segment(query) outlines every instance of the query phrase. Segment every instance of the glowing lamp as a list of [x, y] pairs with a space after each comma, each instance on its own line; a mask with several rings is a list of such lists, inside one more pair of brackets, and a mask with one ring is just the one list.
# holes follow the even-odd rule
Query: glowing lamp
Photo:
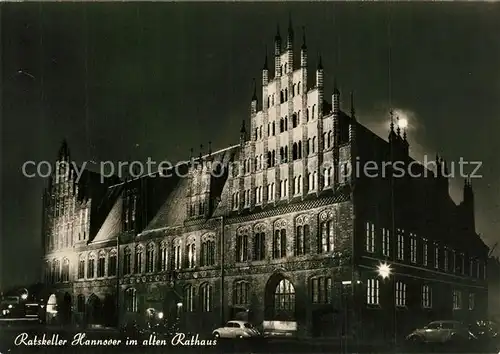
[[163, 312], [159, 312], [157, 315], [159, 319], [163, 319], [164, 315]]
[[184, 303], [180, 302], [178, 304], [177, 302], [177, 307], [180, 308], [184, 305], [182, 304]]
[[386, 263], [383, 263], [379, 265], [377, 269], [378, 273], [383, 279], [388, 278], [391, 274], [392, 270], [390, 266]]
[[24, 300], [26, 300], [28, 298], [28, 294], [24, 293], [21, 295], [21, 299]]

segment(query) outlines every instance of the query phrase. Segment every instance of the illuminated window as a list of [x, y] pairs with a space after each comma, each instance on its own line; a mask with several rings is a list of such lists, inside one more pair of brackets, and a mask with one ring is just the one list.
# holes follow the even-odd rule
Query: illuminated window
[[405, 307], [406, 305], [406, 291], [407, 289], [406, 284], [400, 281], [396, 282], [396, 306], [401, 307]]
[[334, 249], [334, 225], [333, 220], [325, 220], [320, 223], [320, 235], [318, 247], [318, 253], [323, 253], [332, 252]]
[[423, 251], [422, 256], [423, 256], [422, 261], [424, 266], [427, 266], [428, 264], [428, 243], [427, 239], [423, 239], [422, 242], [422, 248], [423, 246], [422, 253]]
[[182, 263], [181, 245], [180, 244], [176, 244], [174, 247], [174, 269], [179, 270], [177, 269], [181, 269]]
[[380, 285], [378, 279], [368, 279], [367, 284], [367, 304], [372, 305], [379, 305], [379, 300], [380, 302], [379, 295]]
[[275, 300], [275, 310], [278, 314], [280, 312], [291, 313], [295, 311], [295, 290], [293, 286], [288, 279], [282, 279], [278, 284], [275, 290], [274, 298]]
[[423, 285], [422, 290], [422, 307], [425, 308], [431, 308], [432, 306], [432, 293], [431, 289], [429, 285]]
[[398, 260], [404, 260], [404, 231], [401, 229], [397, 229], [397, 256]]
[[130, 288], [126, 290], [125, 295], [125, 307], [127, 312], [137, 312], [138, 310], [137, 293], [136, 289], [132, 288]]
[[272, 244], [273, 252], [273, 258], [275, 259], [282, 258], [286, 257], [286, 249], [287, 245], [286, 238], [286, 229], [282, 228], [284, 229], [279, 229], [274, 231], [274, 236]]
[[168, 253], [168, 248], [166, 242], [162, 241], [160, 244], [159, 261], [160, 272], [161, 271], [167, 271], [168, 257], [167, 251]]
[[390, 230], [386, 228], [382, 228], [382, 252], [384, 256], [389, 257], [390, 255]]
[[64, 282], [68, 282], [69, 280], [70, 264], [69, 259], [65, 258], [63, 259], [62, 268], [62, 272], [61, 270], [62, 276], [62, 281]]
[[143, 267], [142, 269], [143, 253], [143, 249], [142, 245], [137, 245], [135, 250], [135, 254], [134, 271], [136, 274], [142, 273]]
[[196, 262], [196, 248], [195, 243], [196, 242], [192, 241], [186, 246], [187, 266], [188, 268], [192, 268], [195, 267]]
[[410, 260], [412, 263], [416, 263], [417, 261], [417, 240], [415, 234], [410, 233]]
[[80, 255], [78, 266], [78, 277], [79, 279], [83, 279], [85, 276], [85, 259], [84, 255]]
[[108, 261], [108, 276], [116, 276], [117, 272], [117, 254], [116, 249], [114, 249], [110, 251]]
[[105, 275], [105, 260], [106, 256], [105, 252], [102, 251], [100, 252], [99, 253], [97, 267], [97, 277], [104, 277]]
[[154, 255], [155, 247], [153, 243], [149, 243], [151, 244], [148, 244], [146, 252], [146, 273], [149, 273], [154, 272]]
[[123, 273], [126, 275], [131, 274], [131, 269], [132, 271], [131, 264], [132, 264], [131, 249], [127, 247], [124, 250], [124, 256]]
[[375, 252], [375, 227], [374, 223], [366, 222], [366, 251], [371, 253]]
[[201, 307], [202, 312], [210, 312], [212, 308], [212, 288], [210, 284], [206, 283], [205, 283], [200, 286]]
[[87, 274], [87, 278], [94, 278], [95, 276], [95, 269], [96, 265], [95, 254], [90, 254], [88, 260]]

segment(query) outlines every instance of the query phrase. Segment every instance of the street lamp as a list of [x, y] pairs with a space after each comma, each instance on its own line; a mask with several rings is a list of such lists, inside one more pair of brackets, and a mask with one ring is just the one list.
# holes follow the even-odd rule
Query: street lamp
[[378, 265], [377, 270], [378, 274], [384, 279], [389, 278], [392, 273], [392, 269], [391, 266], [386, 263], [382, 263]]
[[[392, 269], [390, 265], [384, 262], [385, 263], [380, 263], [377, 268], [377, 271], [379, 275], [382, 279], [386, 279], [390, 277], [393, 273]], [[396, 282], [395, 278], [393, 279], [394, 285], [393, 289], [394, 295], [393, 293], [394, 299], [394, 314], [393, 318], [394, 324], [393, 323], [394, 329], [394, 344], [396, 347], [397, 339], [397, 330], [396, 323], [397, 319], [396, 302]]]

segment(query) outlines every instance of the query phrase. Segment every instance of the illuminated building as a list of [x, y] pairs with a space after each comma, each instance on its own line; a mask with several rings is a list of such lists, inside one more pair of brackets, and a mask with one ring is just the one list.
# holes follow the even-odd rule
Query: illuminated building
[[[181, 325], [193, 332], [208, 333], [222, 322], [235, 317], [247, 318], [256, 325], [293, 330], [300, 336], [334, 336], [355, 329], [361, 335], [392, 336], [396, 325], [400, 335], [433, 319], [466, 319], [485, 314], [487, 287], [485, 269], [487, 248], [475, 231], [473, 190], [469, 182], [464, 185], [464, 202], [457, 206], [451, 201], [445, 165], [438, 159], [439, 167], [427, 177], [369, 177], [357, 168], [357, 163], [397, 161], [407, 165], [412, 161], [405, 132], [391, 123], [387, 142], [356, 121], [352, 94], [349, 114], [342, 110], [340, 92], [336, 85], [330, 101], [324, 90], [324, 71], [320, 58], [313, 78], [308, 76], [308, 54], [304, 35], [298, 63], [294, 63], [294, 32], [289, 27], [284, 50], [279, 33], [275, 37], [272, 77], [267, 55], [260, 82], [256, 84], [250, 107], [250, 124], [242, 123], [239, 144], [196, 158], [178, 166], [176, 175], [171, 170], [158, 174], [117, 183], [96, 184], [91, 173], [79, 186], [71, 181], [71, 174], [57, 175], [47, 194], [44, 229], [46, 278], [60, 296], [73, 304], [76, 314], [87, 313], [86, 321], [113, 324], [118, 292], [120, 321], [143, 320], [154, 308], [167, 318], [180, 316]], [[377, 270], [381, 261], [389, 264], [392, 271], [381, 276]], [[423, 165], [414, 165], [412, 170], [424, 172]], [[63, 152], [60, 161], [69, 159]], [[354, 173], [345, 175], [351, 166]]]

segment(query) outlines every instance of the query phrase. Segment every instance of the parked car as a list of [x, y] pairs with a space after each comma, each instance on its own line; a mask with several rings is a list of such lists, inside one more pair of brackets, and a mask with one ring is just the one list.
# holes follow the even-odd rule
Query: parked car
[[446, 343], [453, 342], [451, 343], [464, 342], [472, 339], [476, 339], [476, 337], [463, 322], [447, 320], [449, 321], [433, 321], [423, 328], [414, 330], [413, 332], [408, 335], [406, 339], [418, 343]]
[[261, 336], [260, 332], [249, 322], [241, 321], [233, 320], [235, 321], [229, 321], [222, 327], [216, 329], [212, 332], [213, 338], [248, 338], [257, 337]]

